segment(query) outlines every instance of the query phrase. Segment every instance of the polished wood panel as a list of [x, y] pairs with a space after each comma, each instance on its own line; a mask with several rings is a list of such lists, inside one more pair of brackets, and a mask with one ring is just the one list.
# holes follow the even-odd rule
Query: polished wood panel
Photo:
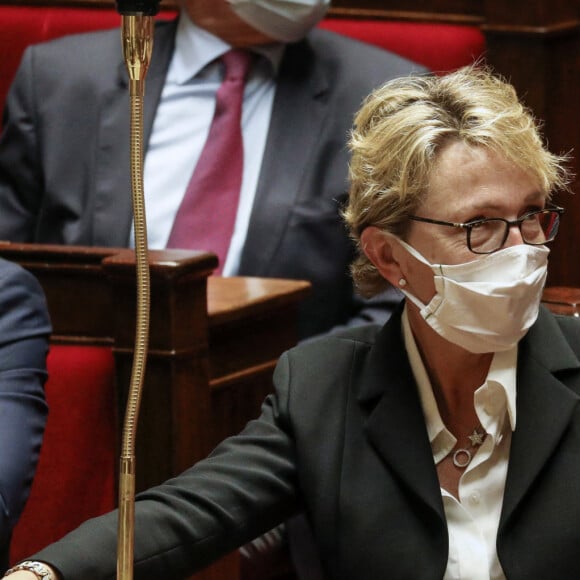
[[[212, 444], [241, 429], [250, 417], [256, 416], [264, 398], [271, 390], [271, 378], [278, 357], [296, 338], [295, 301], [305, 296], [309, 289], [308, 282], [272, 279], [234, 277], [228, 278], [210, 277], [208, 281], [208, 294], [211, 403], [214, 429]], [[292, 339], [288, 336], [289, 329]]]
[[544, 291], [542, 303], [554, 313], [577, 317], [580, 317], [580, 288], [564, 287], [547, 287]]
[[470, 24], [479, 24], [483, 19], [483, 0], [338, 0], [334, 0], [330, 12], [331, 16], [358, 16], [366, 18], [380, 18], [432, 22], [442, 22]]

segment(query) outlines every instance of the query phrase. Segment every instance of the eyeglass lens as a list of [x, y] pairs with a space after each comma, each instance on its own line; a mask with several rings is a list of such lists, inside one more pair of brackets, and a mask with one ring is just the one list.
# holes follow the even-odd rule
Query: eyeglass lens
[[[501, 219], [490, 218], [474, 224], [468, 231], [470, 247], [472, 251], [480, 253], [488, 253], [496, 251], [502, 247], [509, 234], [509, 229], [513, 224]], [[517, 221], [524, 242], [533, 245], [540, 245], [553, 240], [557, 234], [559, 222], [559, 213], [555, 211], [544, 210], [539, 212], [531, 213]]]

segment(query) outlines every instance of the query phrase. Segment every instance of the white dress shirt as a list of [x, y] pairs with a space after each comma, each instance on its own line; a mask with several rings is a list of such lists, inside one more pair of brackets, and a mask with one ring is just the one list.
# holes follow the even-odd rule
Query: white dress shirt
[[[461, 476], [459, 483], [459, 500], [442, 487], [441, 491], [449, 536], [449, 550], [447, 568], [443, 580], [504, 580], [505, 576], [497, 556], [496, 541], [507, 473], [511, 436], [516, 424], [516, 375], [517, 347], [494, 355], [486, 380], [474, 393], [474, 406], [479, 420], [487, 435], [482, 445], [472, 450], [473, 458]], [[436, 465], [453, 450], [457, 441], [444, 425], [436, 403], [431, 384], [416, 345], [405, 310], [403, 316], [403, 335], [412, 370], [417, 384]], [[461, 447], [469, 447], [467, 440]]]
[[[223, 66], [217, 59], [232, 47], [225, 42], [193, 24], [186, 14], [182, 12], [178, 24], [175, 47], [156, 114], [144, 164], [144, 184], [149, 246], [153, 249], [165, 248], [175, 216], [208, 134], [214, 111], [216, 94], [223, 77]], [[266, 143], [275, 92], [275, 79], [284, 50], [284, 44], [253, 47], [253, 52], [263, 57], [256, 59], [247, 79], [244, 95], [242, 118], [242, 128], [244, 147], [244, 173], [235, 227], [223, 274], [230, 275], [237, 271], [247, 231]], [[133, 234], [130, 245], [134, 245]]]

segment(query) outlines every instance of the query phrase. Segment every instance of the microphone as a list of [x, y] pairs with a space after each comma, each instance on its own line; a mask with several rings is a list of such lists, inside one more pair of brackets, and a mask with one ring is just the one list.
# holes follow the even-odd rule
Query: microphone
[[118, 529], [117, 580], [132, 580], [134, 564], [135, 488], [136, 465], [135, 444], [137, 425], [145, 371], [149, 338], [150, 304], [150, 274], [149, 269], [143, 179], [143, 106], [146, 76], [152, 54], [154, 30], [153, 19], [159, 8], [159, 0], [116, 0], [117, 11], [122, 15], [121, 35], [123, 54], [129, 78], [130, 118], [130, 142], [131, 178], [135, 239], [136, 274], [137, 278], [137, 301], [134, 357], [123, 428], [119, 472], [119, 512]]
[[116, 0], [117, 11], [122, 15], [122, 25], [121, 30], [123, 51], [125, 62], [129, 75], [131, 96], [143, 98], [144, 94], [144, 84], [151, 57], [153, 42], [153, 17], [159, 10], [159, 0]]

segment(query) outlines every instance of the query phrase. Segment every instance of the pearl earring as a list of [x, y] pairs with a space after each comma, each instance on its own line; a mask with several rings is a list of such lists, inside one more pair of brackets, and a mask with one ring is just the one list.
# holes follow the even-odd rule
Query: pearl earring
[[406, 279], [402, 278], [399, 281], [399, 286], [402, 287], [406, 286], [407, 282]]

